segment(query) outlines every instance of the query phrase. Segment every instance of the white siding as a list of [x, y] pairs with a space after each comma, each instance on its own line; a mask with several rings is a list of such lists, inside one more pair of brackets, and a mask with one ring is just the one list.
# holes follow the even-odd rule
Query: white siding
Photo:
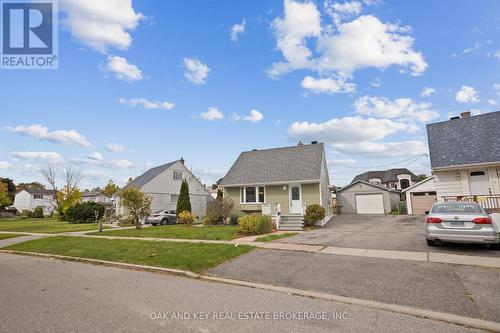
[[55, 201], [51, 195], [46, 195], [41, 198], [34, 199], [32, 195], [24, 190], [16, 194], [14, 201], [14, 206], [20, 213], [24, 210], [33, 211], [36, 207], [41, 206], [44, 210], [44, 215], [50, 215], [55, 208]]
[[428, 180], [406, 191], [405, 190], [406, 196], [406, 202], [408, 213], [409, 214], [413, 214], [413, 210], [411, 198], [411, 193], [420, 192], [436, 192], [436, 183], [435, 178], [432, 178]]

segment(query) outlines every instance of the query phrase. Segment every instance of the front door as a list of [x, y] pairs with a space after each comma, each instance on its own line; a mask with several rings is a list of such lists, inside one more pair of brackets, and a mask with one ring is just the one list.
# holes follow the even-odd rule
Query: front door
[[290, 186], [290, 213], [293, 214], [303, 214], [302, 204], [301, 191], [300, 185], [296, 185], [294, 186]]
[[488, 195], [490, 190], [490, 183], [489, 178], [485, 170], [481, 170], [479, 171], [474, 171], [469, 173], [469, 177], [470, 193], [472, 195]]

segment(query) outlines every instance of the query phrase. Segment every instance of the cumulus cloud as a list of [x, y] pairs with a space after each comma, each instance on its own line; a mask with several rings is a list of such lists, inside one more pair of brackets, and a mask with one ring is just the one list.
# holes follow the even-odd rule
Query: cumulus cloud
[[332, 2], [331, 0], [327, 0], [325, 3], [325, 7], [326, 11], [332, 18], [334, 22], [337, 26], [343, 21], [347, 19], [360, 14], [362, 10], [362, 6], [361, 2], [357, 1], [350, 1], [344, 3]]
[[141, 80], [143, 79], [143, 75], [141, 70], [134, 64], [130, 64], [126, 58], [118, 56], [108, 56], [108, 60], [106, 64], [103, 69], [105, 72], [109, 73], [114, 76], [118, 79], [125, 81], [131, 82]]
[[422, 122], [426, 122], [439, 116], [439, 114], [431, 109], [431, 103], [417, 103], [409, 98], [400, 98], [393, 100], [383, 97], [371, 96], [367, 95], [358, 98], [354, 103], [354, 107], [359, 114], [371, 116], [379, 118], [394, 118], [410, 120], [416, 120]]
[[47, 127], [37, 124], [26, 126], [9, 127], [7, 128], [10, 132], [19, 134], [39, 140], [44, 140], [56, 143], [65, 144], [76, 144], [85, 147], [91, 146], [91, 144], [82, 134], [75, 130], [58, 130], [50, 132]]
[[354, 165], [356, 161], [353, 159], [337, 159], [333, 160], [329, 160], [328, 162], [328, 165], [334, 167], [343, 167], [350, 166]]
[[210, 69], [207, 65], [196, 59], [184, 57], [184, 63], [185, 71], [184, 76], [191, 82], [195, 84], [201, 85], [206, 83], [206, 79], [210, 70]]
[[[277, 77], [293, 70], [304, 69], [316, 71], [323, 74], [333, 72], [340, 76], [349, 76], [356, 70], [369, 67], [382, 69], [395, 65], [410, 69], [413, 76], [421, 75], [428, 66], [422, 54], [413, 49], [414, 40], [409, 34], [411, 28], [383, 22], [373, 15], [366, 15], [360, 16], [351, 21], [339, 23], [335, 30], [321, 27], [321, 15], [313, 1], [301, 3], [290, 0], [284, 0], [284, 15], [275, 19], [273, 25], [277, 40], [277, 47], [281, 52], [285, 60], [272, 65], [268, 72], [271, 77]], [[339, 4], [328, 7], [336, 13], [359, 15], [358, 2], [354, 1], [347, 4]], [[309, 40], [316, 42], [316, 56], [308, 46]]]
[[488, 99], [488, 104], [491, 105], [496, 105], [497, 103], [498, 102], [494, 99]]
[[201, 118], [207, 120], [211, 121], [216, 120], [220, 120], [224, 118], [224, 116], [222, 112], [220, 111], [215, 107], [209, 107], [207, 111], [200, 114]]
[[[122, 169], [138, 167], [140, 166], [130, 161], [125, 159], [113, 160], [106, 160], [103, 158], [95, 158], [96, 156], [91, 155], [86, 158], [80, 159], [75, 159], [71, 160], [72, 163], [77, 164], [81, 164], [101, 167], [111, 169]], [[101, 157], [103, 156], [98, 156]]]
[[360, 155], [372, 157], [389, 157], [410, 156], [414, 156], [424, 154], [429, 151], [425, 142], [416, 140], [408, 140], [410, 141], [390, 142], [372, 142], [346, 143], [340, 143], [331, 145], [337, 150], [342, 153]]
[[0, 169], [8, 169], [12, 167], [13, 166], [9, 163], [4, 161], [0, 161]]
[[51, 162], [49, 163], [62, 161], [62, 157], [59, 153], [55, 152], [39, 152], [25, 151], [23, 152], [11, 152], [11, 156], [20, 159], [36, 160], [40, 161]]
[[231, 41], [236, 42], [238, 41], [240, 35], [244, 33], [245, 31], [246, 25], [246, 21], [244, 18], [242, 22], [238, 24], [234, 24], [230, 29], [230, 37]]
[[104, 158], [99, 152], [95, 152], [91, 154], [88, 157], [88, 159], [92, 160], [99, 161], [103, 160]]
[[132, 41], [129, 31], [134, 30], [144, 16], [134, 10], [131, 0], [60, 0], [61, 9], [66, 12], [67, 16], [62, 22], [70, 31], [74, 38], [84, 44], [100, 52], [106, 52], [108, 48], [113, 47], [120, 49], [128, 49]]
[[341, 93], [350, 93], [355, 91], [356, 85], [353, 83], [347, 82], [345, 78], [338, 78], [340, 79], [332, 78], [319, 78], [317, 79], [310, 76], [306, 76], [302, 81], [301, 84], [303, 88], [317, 94], [322, 93], [332, 94]]
[[430, 87], [426, 87], [422, 90], [421, 95], [423, 97], [428, 97], [436, 93], [436, 90]]
[[121, 104], [129, 105], [131, 107], [135, 107], [139, 105], [143, 107], [145, 109], [157, 109], [170, 110], [174, 108], [175, 104], [167, 101], [151, 101], [144, 98], [133, 98], [129, 99], [121, 98], [117, 101]]
[[478, 96], [478, 92], [476, 91], [474, 87], [463, 85], [459, 91], [457, 91], [455, 97], [458, 102], [463, 103], [476, 103], [480, 101]]
[[106, 145], [106, 150], [117, 153], [118, 152], [124, 152], [127, 150], [122, 145], [115, 143], [110, 143]]
[[264, 116], [262, 113], [254, 109], [252, 109], [249, 114], [250, 115], [244, 116], [236, 115], [236, 120], [241, 120], [248, 121], [254, 123], [261, 122], [259, 121], [263, 120]]

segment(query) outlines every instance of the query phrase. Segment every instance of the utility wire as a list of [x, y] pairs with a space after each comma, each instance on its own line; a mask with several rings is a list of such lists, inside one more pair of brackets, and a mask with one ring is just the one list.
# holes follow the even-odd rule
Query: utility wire
[[428, 155], [426, 152], [425, 154], [417, 155], [400, 161], [382, 165], [372, 166], [363, 166], [365, 167], [357, 166], [344, 166], [344, 168], [359, 169], [367, 169], [380, 168], [394, 165], [410, 161], [409, 163], [404, 166], [403, 167], [407, 166], [412, 163], [421, 158]]

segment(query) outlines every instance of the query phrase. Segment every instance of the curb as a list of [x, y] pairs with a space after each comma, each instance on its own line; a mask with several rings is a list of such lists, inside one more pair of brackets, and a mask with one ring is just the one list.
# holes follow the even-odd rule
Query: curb
[[142, 265], [123, 263], [101, 260], [41, 253], [7, 250], [0, 250], [1, 253], [13, 254], [63, 260], [101, 265], [112, 267], [131, 269], [131, 270], [164, 273], [193, 278], [207, 281], [216, 282], [240, 286], [284, 293], [291, 295], [300, 296], [330, 301], [364, 307], [396, 313], [414, 316], [420, 318], [430, 319], [468, 327], [497, 332], [500, 332], [500, 323], [446, 313], [409, 307], [405, 306], [374, 301], [318, 292], [309, 291], [298, 289], [239, 280], [208, 275], [199, 274], [183, 270], [165, 268]]

